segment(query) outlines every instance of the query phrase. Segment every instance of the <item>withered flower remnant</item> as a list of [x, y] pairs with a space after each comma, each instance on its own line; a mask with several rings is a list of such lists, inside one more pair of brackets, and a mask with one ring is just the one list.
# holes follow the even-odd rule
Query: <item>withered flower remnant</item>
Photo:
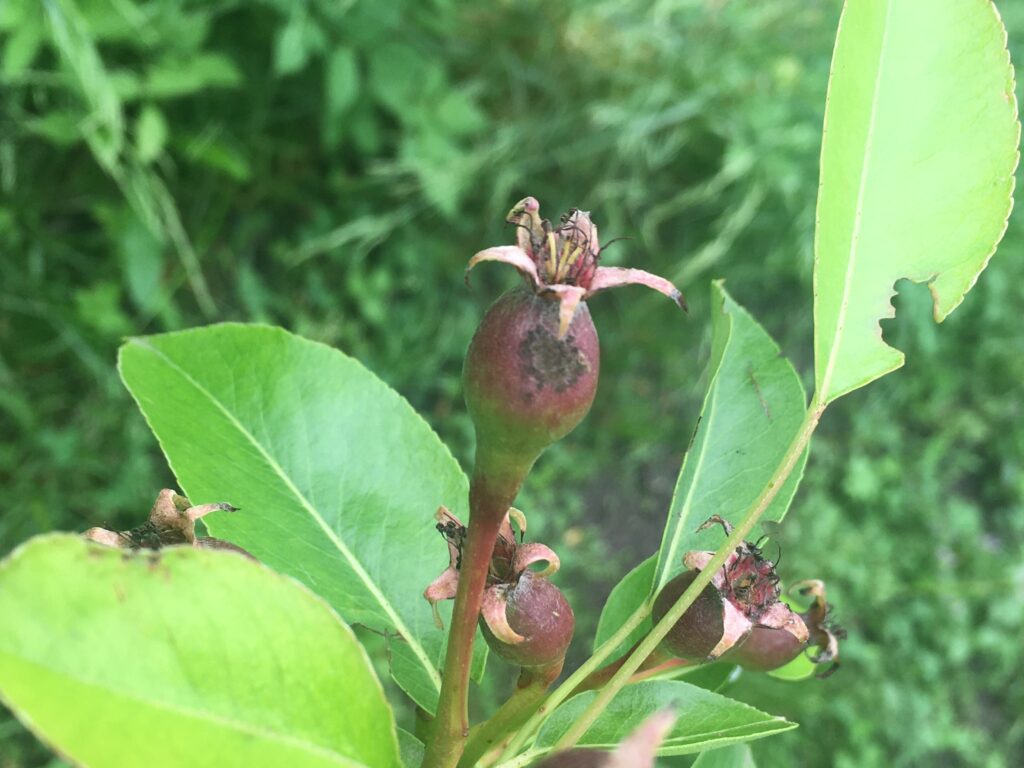
[[[798, 614], [780, 599], [779, 579], [772, 561], [764, 557], [759, 547], [747, 541], [732, 552], [704, 590], [662, 642], [665, 649], [677, 657], [696, 662], [724, 659], [749, 669], [768, 671], [783, 666], [813, 644], [820, 652], [810, 658], [817, 664], [838, 659], [838, 641], [844, 634], [829, 618], [830, 608], [824, 598], [824, 585], [818, 581], [803, 583], [803, 593], [814, 595], [815, 601], [806, 613]], [[659, 621], [712, 558], [713, 552], [693, 551], [685, 554], [684, 563], [689, 570], [669, 582], [657, 597], [653, 609], [654, 620]], [[704, 523], [699, 530], [713, 524], [720, 524], [728, 535], [733, 527], [717, 514]]]
[[598, 266], [601, 250], [597, 229], [588, 212], [573, 208], [561, 216], [561, 225], [556, 228], [539, 214], [540, 203], [532, 196], [523, 199], [510, 210], [505, 220], [516, 226], [516, 245], [492, 247], [479, 252], [470, 260], [467, 272], [482, 261], [499, 261], [512, 265], [521, 273], [535, 293], [556, 298], [559, 304], [559, 338], [564, 338], [579, 304], [599, 292], [624, 285], [637, 284], [648, 286], [668, 296], [682, 308], [686, 307], [682, 293], [668, 280], [639, 269]]
[[195, 521], [212, 512], [221, 511], [234, 512], [238, 509], [228, 503], [214, 503], [195, 506], [185, 497], [170, 489], [163, 489], [159, 493], [146, 522], [127, 531], [113, 531], [98, 527], [87, 530], [83, 535], [90, 540], [113, 547], [136, 550], [141, 549], [157, 550], [166, 546], [183, 545], [199, 548], [232, 551], [252, 558], [251, 554], [236, 545], [220, 539], [195, 535]]
[[[511, 507], [503, 522], [490, 563], [480, 618], [481, 629], [492, 650], [507, 660], [528, 668], [560, 666], [574, 632], [574, 616], [561, 591], [546, 578], [559, 569], [559, 558], [549, 547], [538, 543], [522, 543], [527, 521], [521, 511]], [[434, 610], [435, 622], [442, 626], [436, 603], [456, 596], [466, 529], [443, 505], [436, 514], [437, 526], [449, 547], [449, 567], [425, 590], [424, 595]], [[546, 562], [546, 567], [539, 571], [530, 571], [530, 565]], [[518, 543], [511, 521], [516, 522], [520, 532]]]

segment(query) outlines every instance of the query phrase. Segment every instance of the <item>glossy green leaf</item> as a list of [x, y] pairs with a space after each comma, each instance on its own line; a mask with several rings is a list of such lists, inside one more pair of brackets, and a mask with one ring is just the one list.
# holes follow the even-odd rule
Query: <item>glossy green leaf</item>
[[702, 752], [693, 764], [692, 768], [756, 768], [749, 746], [745, 744], [737, 744], [717, 749]]
[[[729, 296], [721, 282], [712, 283], [712, 344], [708, 387], [698, 424], [676, 485], [660, 551], [626, 575], [614, 589], [603, 609], [594, 645], [610, 637], [645, 599], [682, 570], [682, 558], [688, 550], [717, 548], [723, 537], [718, 526], [696, 533], [697, 527], [714, 513], [736, 522], [761, 492], [801, 424], [805, 410], [805, 394], [796, 372], [771, 338], [751, 316]], [[768, 521], [781, 521], [797, 489], [806, 459], [805, 453], [762, 519]], [[649, 621], [635, 631], [620, 650], [626, 650], [650, 627]]]
[[836, 41], [825, 116], [815, 243], [815, 343], [817, 399], [824, 404], [903, 365], [903, 354], [883, 341], [878, 321], [895, 315], [890, 302], [896, 280], [903, 278], [930, 284], [935, 320], [941, 321], [958, 306], [986, 265], [1004, 231], [1010, 208], [1020, 131], [1013, 88], [1013, 72], [1006, 46], [1006, 33], [992, 2], [985, 0], [862, 0], [846, 3]]
[[414, 735], [401, 728], [397, 728], [398, 743], [402, 765], [406, 768], [419, 768], [422, 762], [425, 750], [423, 743]]
[[[447, 548], [435, 529], [434, 512], [441, 503], [466, 520], [467, 481], [456, 462], [421, 417], [396, 393], [358, 363], [338, 351], [270, 327], [228, 324], [128, 341], [121, 351], [121, 375], [144, 413], [184, 491], [193, 502], [228, 501], [243, 510], [237, 514], [215, 514], [205, 519], [212, 535], [235, 542], [271, 566], [302, 581], [332, 604], [344, 619], [389, 635], [392, 672], [397, 682], [425, 709], [433, 711], [439, 691], [445, 633], [436, 627], [422, 590], [447, 566]], [[477, 642], [480, 660], [486, 644]]]
[[299, 584], [237, 554], [180, 547], [132, 555], [69, 535], [48, 535], [28, 541], [0, 566], [0, 695], [24, 723], [57, 752], [82, 765], [168, 768], [236, 765], [297, 768], [398, 766], [398, 749], [392, 716], [366, 655], [352, 633], [325, 603]]
[[[627, 619], [650, 595], [657, 563], [657, 553], [645, 560], [628, 572], [612, 590], [602, 610], [595, 635], [594, 644], [595, 649], [609, 639]], [[652, 623], [649, 617], [628, 636], [616, 649], [610, 657], [616, 658], [629, 649], [650, 631]]]
[[[712, 692], [679, 681], [651, 681], [634, 684], [623, 689], [579, 741], [578, 746], [612, 749], [640, 724], [648, 716], [661, 709], [670, 708], [678, 713], [678, 720], [661, 745], [657, 754], [668, 756], [694, 753], [707, 748], [752, 740], [795, 728], [797, 724], [764, 713], [749, 706]], [[540, 730], [534, 748], [535, 753], [549, 750], [568, 729], [595, 696], [595, 692], [587, 692], [571, 699], [555, 711]]]
[[[709, 384], [695, 435], [678, 478], [659, 555], [654, 584], [655, 592], [683, 569], [682, 558], [687, 551], [697, 549], [716, 550], [724, 535], [718, 526], [696, 533], [697, 527], [715, 513], [735, 523], [761, 493], [801, 425], [806, 409], [806, 396], [795, 370], [763, 328], [728, 295], [720, 281], [712, 284], [712, 342]], [[762, 521], [779, 521], [784, 517], [801, 478], [806, 457], [806, 452], [763, 516]]]

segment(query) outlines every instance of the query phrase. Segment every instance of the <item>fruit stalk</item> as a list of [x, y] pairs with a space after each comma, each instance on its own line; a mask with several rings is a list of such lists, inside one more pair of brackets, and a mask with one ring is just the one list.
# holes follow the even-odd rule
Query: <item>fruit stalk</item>
[[433, 729], [424, 758], [423, 768], [450, 768], [459, 762], [469, 730], [467, 704], [473, 645], [490, 563], [502, 522], [517, 493], [529, 467], [502, 461], [502, 456], [481, 445], [478, 450], [477, 462], [470, 488], [470, 518], [462, 555], [462, 566], [454, 605], [442, 680], [442, 687]]
[[561, 672], [563, 663], [559, 662], [551, 667], [542, 669], [522, 668], [517, 683], [516, 689], [513, 693], [490, 719], [473, 729], [458, 768], [472, 768], [486, 755], [529, 719], [543, 703], [548, 688]]

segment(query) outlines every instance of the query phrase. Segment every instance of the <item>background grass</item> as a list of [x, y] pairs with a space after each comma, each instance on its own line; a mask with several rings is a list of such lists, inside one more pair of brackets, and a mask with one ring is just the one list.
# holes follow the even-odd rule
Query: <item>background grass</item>
[[[466, 464], [473, 444], [458, 381], [464, 348], [485, 305], [516, 280], [509, 270], [480, 269], [467, 293], [460, 276], [469, 254], [511, 238], [501, 219], [514, 200], [533, 193], [551, 218], [571, 205], [591, 210], [605, 238], [631, 236], [608, 251], [606, 261], [646, 268], [677, 280], [691, 299], [688, 320], [661, 297], [635, 288], [599, 297], [592, 306], [602, 336], [604, 373], [593, 413], [574, 434], [542, 458], [521, 499], [538, 537], [561, 551], [560, 579], [578, 615], [574, 664], [586, 656], [603, 597], [622, 573], [657, 547], [668, 501], [702, 396], [708, 342], [707, 281], [721, 276], [809, 378], [811, 370], [811, 244], [821, 117], [839, 1], [599, 0], [488, 2], [339, 0], [8, 0], [0, 5], [0, 406], [0, 553], [42, 530], [130, 526], [173, 479], [115, 373], [119, 339], [229, 319], [276, 323], [354, 354], [411, 400]], [[823, 577], [849, 634], [843, 671], [828, 680], [788, 684], [748, 673], [729, 694], [800, 722], [803, 728], [753, 745], [761, 766], [1019, 766], [1024, 760], [1024, 442], [1021, 399], [1024, 218], [1017, 216], [994, 261], [961, 309], [939, 329], [931, 323], [926, 289], [903, 285], [885, 336], [907, 353], [908, 366], [829, 410], [784, 535], [784, 578]], [[52, 758], [10, 719], [0, 719], [0, 768], [46, 765]], [[1016, 60], [1024, 60], [1024, 2], [1000, 2]], [[499, 674], [479, 706], [491, 706], [508, 681]]]

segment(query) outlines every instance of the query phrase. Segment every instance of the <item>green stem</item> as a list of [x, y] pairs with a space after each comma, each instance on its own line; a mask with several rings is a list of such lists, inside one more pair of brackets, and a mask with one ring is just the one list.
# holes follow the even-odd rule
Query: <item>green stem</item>
[[[617, 660], [589, 674], [572, 693], [575, 694], [600, 688], [607, 684], [632, 655], [639, 645], [640, 640]], [[660, 649], [657, 649], [643, 661], [634, 674], [631, 683], [651, 674], [656, 674], [671, 668], [690, 665], [682, 660], [673, 658]]]
[[490, 719], [472, 730], [458, 768], [472, 768], [490, 751], [503, 741], [511, 732], [523, 725], [542, 703], [548, 688], [561, 672], [562, 664], [560, 662], [552, 667], [540, 670], [522, 669], [514, 692]]
[[705, 567], [662, 619], [639, 644], [634, 652], [581, 714], [575, 722], [556, 744], [553, 751], [558, 751], [574, 747], [615, 696], [656, 648], [722, 566], [730, 553], [743, 542], [777, 494], [804, 452], [825, 408], [815, 400], [811, 405], [800, 428], [769, 481], [740, 522]]
[[564, 681], [559, 685], [519, 731], [502, 754], [503, 759], [511, 758], [519, 752], [547, 715], [573, 694], [581, 684], [607, 660], [612, 654], [648, 617], [651, 611], [650, 601], [645, 601], [623, 624], [615, 633], [596, 649], [593, 655]]
[[470, 486], [470, 518], [463, 548], [458, 587], [454, 605], [437, 711], [421, 768], [454, 768], [458, 762], [469, 732], [468, 711], [468, 691], [472, 660], [472, 649], [492, 556], [501, 524], [532, 462], [524, 464], [511, 457], [490, 451], [478, 445], [477, 460]]

